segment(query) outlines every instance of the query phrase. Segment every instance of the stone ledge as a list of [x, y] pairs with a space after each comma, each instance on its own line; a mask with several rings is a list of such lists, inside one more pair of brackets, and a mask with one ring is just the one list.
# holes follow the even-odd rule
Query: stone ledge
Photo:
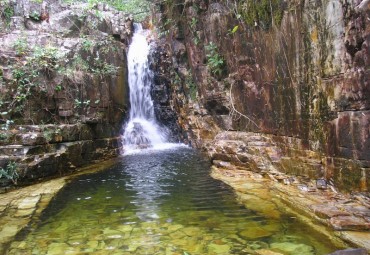
[[279, 175], [284, 177], [292, 175], [313, 180], [322, 179], [329, 183], [328, 187], [343, 192], [365, 192], [370, 189], [369, 174], [370, 173], [366, 167], [370, 162], [332, 157], [327, 156], [303, 147], [300, 139], [289, 137], [278, 137], [271, 135], [249, 132], [226, 131], [217, 134], [213, 140], [204, 143], [203, 147], [214, 162], [221, 161], [229, 162], [235, 165], [260, 173], [273, 174], [277, 178], [281, 179]]
[[[310, 224], [313, 228], [339, 243], [339, 246], [348, 247], [345, 243], [367, 249], [370, 253], [370, 231], [369, 227], [370, 221], [366, 217], [370, 210], [361, 200], [357, 199], [353, 196], [336, 193], [330, 190], [317, 190], [314, 192], [302, 191], [297, 184], [292, 184], [286, 185], [276, 180], [264, 177], [260, 174], [225, 163], [223, 168], [213, 166], [212, 177], [222, 181], [233, 187], [242, 203], [244, 202], [248, 203], [248, 196], [242, 195], [245, 193], [250, 193], [256, 185], [261, 184], [270, 192], [270, 199], [284, 206], [288, 205], [297, 216]], [[363, 210], [361, 215], [355, 208], [360, 206]], [[266, 213], [260, 207], [259, 212], [263, 214]], [[345, 206], [351, 202], [351, 207]], [[327, 227], [331, 228], [328, 231]]]
[[[91, 140], [84, 140], [47, 145], [40, 145], [32, 147], [28, 152], [34, 149], [34, 153], [27, 153], [23, 155], [2, 156], [0, 161], [4, 164], [10, 161], [14, 161], [17, 162], [17, 171], [19, 176], [18, 180], [18, 187], [31, 184], [35, 182], [53, 177], [66, 175], [75, 172], [77, 167], [78, 168], [96, 161], [100, 161], [118, 156], [121, 148], [120, 137]], [[10, 181], [2, 183], [3, 187], [13, 186]], [[6, 192], [8, 188], [0, 188], [0, 193]]]

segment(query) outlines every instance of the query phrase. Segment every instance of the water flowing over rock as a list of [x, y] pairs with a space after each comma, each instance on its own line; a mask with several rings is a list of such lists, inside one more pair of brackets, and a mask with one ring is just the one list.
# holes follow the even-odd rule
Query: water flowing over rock
[[123, 136], [124, 144], [126, 147], [143, 148], [150, 147], [154, 145], [165, 143], [167, 140], [165, 127], [160, 127], [156, 120], [154, 112], [153, 101], [151, 97], [151, 92], [153, 81], [153, 75], [149, 67], [149, 63], [150, 43], [147, 41], [150, 37], [149, 31], [143, 30], [140, 24], [135, 24], [135, 31], [128, 53], [129, 87], [130, 85], [130, 102], [131, 106], [130, 111], [130, 119], [124, 128], [125, 130]]

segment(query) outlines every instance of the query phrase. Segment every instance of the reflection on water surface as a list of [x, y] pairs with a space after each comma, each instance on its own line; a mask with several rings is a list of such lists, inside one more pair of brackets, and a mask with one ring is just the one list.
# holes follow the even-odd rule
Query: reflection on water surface
[[[293, 221], [291, 217], [282, 213], [280, 217], [269, 218], [247, 209], [236, 201], [233, 191], [223, 183], [209, 177], [210, 166], [208, 160], [192, 149], [181, 147], [177, 149], [147, 153], [128, 155], [122, 158], [121, 162], [105, 171], [79, 177], [63, 189], [44, 212], [41, 218], [19, 236], [9, 249], [9, 254], [164, 254], [260, 254], [269, 250], [286, 254], [325, 254], [335, 250], [329, 241], [310, 233], [305, 226]], [[269, 203], [262, 200], [257, 203]]]

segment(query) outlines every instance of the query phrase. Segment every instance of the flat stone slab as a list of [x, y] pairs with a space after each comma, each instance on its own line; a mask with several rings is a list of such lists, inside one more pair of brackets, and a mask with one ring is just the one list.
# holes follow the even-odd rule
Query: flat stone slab
[[360, 246], [370, 251], [370, 232], [366, 232], [350, 231], [341, 231], [340, 233], [339, 231], [339, 236], [343, 239], [350, 243], [352, 243], [356, 245], [356, 246]]
[[334, 206], [326, 205], [315, 205], [311, 206], [311, 208], [318, 217], [326, 219], [338, 216], [350, 216], [350, 214], [348, 212], [341, 210]]
[[21, 210], [31, 209], [36, 207], [38, 202], [40, 201], [41, 196], [35, 196], [33, 197], [27, 197], [22, 200], [18, 205], [18, 209]]
[[330, 223], [332, 227], [336, 230], [363, 230], [367, 231], [370, 230], [370, 223], [361, 218], [353, 216], [338, 216], [330, 219]]

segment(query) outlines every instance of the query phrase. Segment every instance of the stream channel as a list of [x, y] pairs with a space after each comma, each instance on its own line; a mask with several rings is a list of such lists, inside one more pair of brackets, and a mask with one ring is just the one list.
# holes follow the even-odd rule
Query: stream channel
[[[172, 149], [162, 150], [149, 150], [125, 156], [115, 165], [103, 171], [78, 177], [62, 189], [51, 202], [40, 217], [16, 238], [9, 250], [9, 254], [178, 254], [182, 255], [193, 254], [259, 254], [253, 251], [268, 249], [284, 254], [328, 254], [336, 249], [330, 241], [316, 234], [306, 226], [296, 221], [289, 215], [282, 213], [279, 218], [269, 218], [247, 209], [237, 201], [231, 188], [222, 182], [214, 179], [210, 175], [210, 162], [202, 154], [183, 145]], [[261, 199], [258, 203], [267, 202]]]

